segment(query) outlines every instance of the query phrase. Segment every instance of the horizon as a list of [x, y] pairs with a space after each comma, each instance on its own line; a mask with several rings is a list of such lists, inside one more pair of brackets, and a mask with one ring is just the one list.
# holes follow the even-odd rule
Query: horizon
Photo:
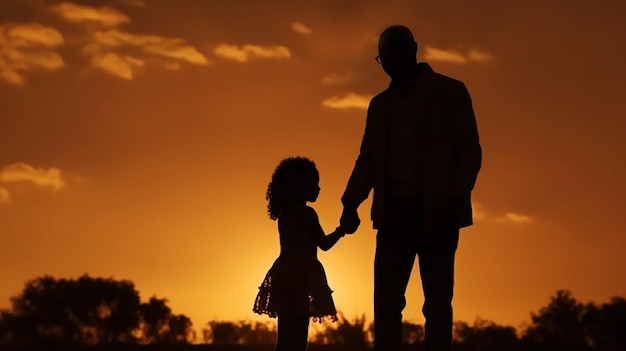
[[[98, 276], [132, 280], [144, 300], [154, 295], [168, 299], [173, 312], [187, 315], [198, 326], [212, 320], [271, 320], [251, 312], [258, 287], [279, 251], [276, 223], [267, 217], [265, 191], [275, 166], [286, 156], [307, 156], [319, 168], [321, 193], [313, 205], [327, 233], [337, 226], [341, 212], [340, 198], [358, 153], [369, 99], [386, 88], [389, 80], [374, 59], [377, 54], [376, 38], [387, 25], [399, 23], [409, 26], [419, 44], [418, 61], [429, 63], [435, 71], [463, 81], [471, 94], [484, 154], [483, 165], [473, 194], [474, 226], [462, 229], [456, 259], [454, 319], [472, 322], [478, 317], [517, 328], [558, 289], [568, 289], [578, 300], [603, 302], [614, 296], [626, 296], [626, 257], [621, 253], [626, 244], [621, 221], [626, 193], [625, 101], [626, 53], [617, 34], [626, 32], [622, 18], [626, 3], [615, 0], [594, 4], [579, 0], [563, 5], [534, 1], [471, 4], [458, 0], [444, 4], [398, 0], [389, 2], [320, 0], [304, 3], [239, 1], [235, 4], [189, 0], [176, 6], [165, 0], [11, 0], [0, 2], [0, 241], [4, 249], [0, 259], [0, 309], [9, 307], [9, 298], [18, 294], [26, 281], [46, 274], [56, 277]], [[375, 233], [369, 220], [371, 197], [358, 208], [362, 226], [327, 252], [319, 252], [336, 305], [348, 317], [373, 314], [373, 265]], [[406, 321], [423, 324], [420, 271], [414, 268], [407, 292]]]
[[[595, 301], [581, 301], [569, 289], [561, 289], [548, 296], [542, 306], [536, 307], [529, 312], [529, 319], [517, 325], [512, 325], [478, 316], [471, 321], [467, 320], [454, 319], [454, 325], [460, 323], [470, 327], [479, 328], [484, 328], [485, 323], [504, 328], [512, 327], [518, 338], [527, 333], [527, 328], [535, 323], [532, 319], [536, 316], [556, 313], [548, 312], [546, 308], [563, 308], [562, 302], [555, 304], [556, 299], [569, 299], [585, 308], [592, 306], [598, 307], [609, 305], [617, 307], [626, 300], [626, 296], [611, 296], [605, 300]], [[364, 313], [350, 316], [346, 315], [342, 310], [338, 309], [337, 314], [338, 320], [333, 322], [326, 319], [322, 321], [310, 321], [309, 334], [310, 339], [334, 329], [338, 324], [351, 323], [359, 323], [365, 328], [363, 332], [367, 334], [373, 322], [373, 317]], [[212, 323], [231, 323], [239, 327], [245, 324], [258, 325], [257, 323], [268, 326], [270, 330], [276, 331], [276, 319], [263, 314], [261, 319], [236, 319], [232, 320], [226, 319], [209, 320], [199, 324], [190, 319], [192, 329], [194, 333], [193, 343], [201, 343], [204, 331], [212, 329]], [[116, 279], [112, 277], [98, 277], [85, 274], [78, 277], [60, 277], [42, 276], [31, 279], [27, 283], [49, 279], [57, 283], [66, 280], [76, 282], [80, 279], [87, 278], [93, 281], [102, 279], [109, 284], [131, 283], [140, 299], [141, 304], [148, 303], [151, 298], [155, 298], [165, 301], [165, 306], [169, 307], [169, 299], [165, 296], [150, 296], [150, 298], [141, 297], [141, 292], [137, 290], [135, 285], [131, 280], [123, 279]], [[403, 318], [401, 323], [424, 325], [423, 321], [419, 322]], [[188, 316], [172, 309], [172, 316]], [[1, 312], [15, 313], [11, 307], [7, 309], [0, 309]], [[10, 298], [23, 299], [22, 294], [16, 294]], [[37, 305], [41, 308], [46, 305]], [[34, 300], [40, 302], [44, 300]], [[34, 298], [31, 294], [30, 299]]]

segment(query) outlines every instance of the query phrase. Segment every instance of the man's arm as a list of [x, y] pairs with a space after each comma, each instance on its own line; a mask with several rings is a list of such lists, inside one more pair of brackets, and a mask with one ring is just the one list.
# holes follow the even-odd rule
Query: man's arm
[[344, 207], [343, 213], [341, 219], [340, 227], [350, 234], [355, 232], [360, 222], [357, 212], [358, 207], [368, 196], [374, 184], [373, 154], [372, 153], [375, 123], [372, 120], [372, 111], [373, 99], [368, 109], [365, 129], [361, 144], [359, 153], [352, 172], [341, 200]]
[[341, 200], [344, 206], [355, 209], [368, 197], [369, 193], [373, 187], [374, 180], [373, 167], [373, 157], [372, 153], [373, 135], [374, 124], [372, 120], [372, 103], [370, 103], [367, 114], [365, 129], [359, 151], [359, 153], [352, 172]]
[[482, 153], [476, 121], [469, 92], [463, 83], [459, 83], [458, 87], [455, 90], [452, 103], [453, 109], [452, 123], [453, 133], [453, 138], [458, 155], [458, 161], [457, 176], [453, 185], [453, 195], [462, 197], [469, 196], [474, 187], [482, 162]]

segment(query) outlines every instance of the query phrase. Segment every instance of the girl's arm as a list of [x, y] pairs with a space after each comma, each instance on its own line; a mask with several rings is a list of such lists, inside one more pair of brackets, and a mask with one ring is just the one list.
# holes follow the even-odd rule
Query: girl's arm
[[335, 245], [341, 237], [343, 237], [346, 233], [338, 228], [330, 234], [326, 235], [323, 230], [319, 222], [319, 220], [315, 210], [307, 206], [299, 213], [299, 222], [302, 223], [303, 227], [317, 246], [324, 251], [327, 251]]
[[327, 235], [323, 235], [318, 242], [318, 247], [324, 251], [326, 251], [333, 247], [339, 240], [341, 237], [345, 236], [346, 233], [338, 228], [336, 230], [331, 233]]

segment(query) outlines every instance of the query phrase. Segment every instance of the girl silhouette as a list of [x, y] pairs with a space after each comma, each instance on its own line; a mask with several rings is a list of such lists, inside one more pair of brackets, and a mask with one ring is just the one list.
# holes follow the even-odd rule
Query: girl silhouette
[[317, 247], [325, 251], [334, 246], [346, 233], [338, 229], [326, 236], [320, 224], [317, 213], [305, 203], [316, 201], [319, 194], [319, 174], [313, 161], [303, 157], [291, 157], [281, 161], [273, 174], [267, 189], [268, 211], [270, 219], [277, 220], [281, 253], [267, 273], [256, 297], [253, 311], [259, 314], [266, 314], [273, 318], [278, 316], [278, 333], [275, 351], [297, 351], [306, 349], [308, 337], [309, 318], [321, 322], [326, 318], [337, 321], [336, 310], [327, 281], [324, 268], [317, 258]]

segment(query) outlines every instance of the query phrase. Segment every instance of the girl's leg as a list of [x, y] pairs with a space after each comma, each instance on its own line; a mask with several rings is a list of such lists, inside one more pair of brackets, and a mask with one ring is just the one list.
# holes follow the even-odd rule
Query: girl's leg
[[278, 322], [277, 341], [275, 351], [305, 351], [307, 346], [308, 338], [309, 317], [301, 315], [278, 315]]

